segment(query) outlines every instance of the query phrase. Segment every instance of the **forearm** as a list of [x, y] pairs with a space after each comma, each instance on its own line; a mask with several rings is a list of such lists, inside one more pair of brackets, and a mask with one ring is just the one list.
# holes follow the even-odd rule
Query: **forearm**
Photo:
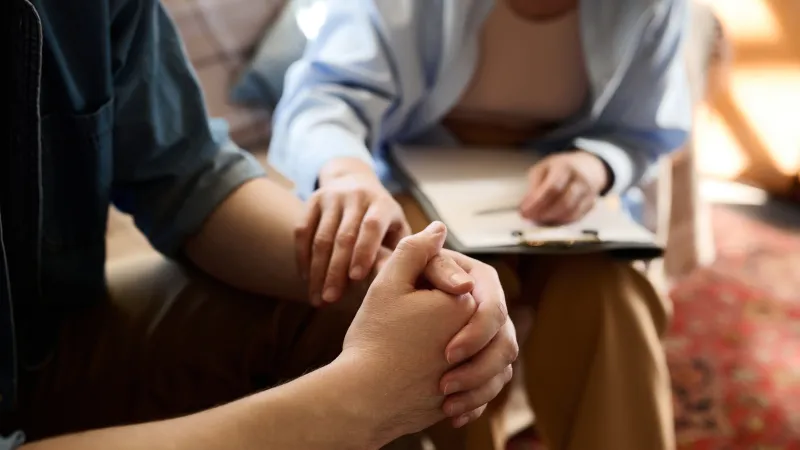
[[208, 411], [177, 419], [86, 432], [52, 439], [23, 446], [22, 450], [95, 450], [112, 448], [118, 450], [226, 450], [232, 448], [244, 450], [301, 448], [308, 450], [370, 449], [379, 447], [388, 438], [378, 435], [379, 426], [373, 411], [360, 409], [359, 370], [355, 362], [340, 360], [287, 384]]
[[304, 204], [290, 192], [269, 179], [259, 178], [247, 182], [227, 197], [208, 218], [199, 232], [188, 240], [184, 247], [185, 254], [200, 268], [221, 281], [243, 290], [278, 298], [303, 301], [307, 301], [307, 286], [300, 277], [296, 259], [294, 229], [302, 220], [304, 212]]

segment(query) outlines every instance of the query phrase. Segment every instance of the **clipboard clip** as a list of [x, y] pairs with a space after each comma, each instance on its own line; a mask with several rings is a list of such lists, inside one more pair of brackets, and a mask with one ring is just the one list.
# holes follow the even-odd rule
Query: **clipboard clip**
[[527, 231], [519, 230], [514, 230], [511, 235], [518, 239], [518, 245], [532, 247], [571, 247], [584, 244], [601, 242], [598, 230], [585, 229], [581, 231], [581, 236], [573, 239], [556, 240], [550, 239], [536, 239], [536, 235], [541, 233], [536, 232], [540, 230], [531, 230]]

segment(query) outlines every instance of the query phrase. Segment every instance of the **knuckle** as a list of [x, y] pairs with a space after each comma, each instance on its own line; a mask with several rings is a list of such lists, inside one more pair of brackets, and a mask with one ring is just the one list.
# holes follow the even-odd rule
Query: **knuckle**
[[501, 326], [505, 325], [505, 324], [508, 319], [508, 310], [506, 304], [502, 301], [494, 302], [495, 306], [494, 311], [495, 319]]
[[569, 199], [573, 199], [579, 197], [582, 193], [582, 188], [580, 183], [572, 182], [567, 185], [566, 190], [566, 195]]
[[358, 237], [356, 233], [351, 231], [347, 231], [338, 234], [336, 238], [336, 245], [340, 247], [345, 247], [350, 248], [354, 246], [356, 242]]
[[465, 403], [471, 408], [476, 408], [488, 402], [488, 401], [491, 396], [491, 392], [487, 391], [492, 388], [490, 382], [485, 385], [479, 388], [469, 391], [464, 394], [465, 399]]
[[509, 364], [513, 363], [514, 362], [518, 359], [520, 350], [519, 345], [516, 339], [515, 338], [511, 341], [512, 343], [510, 351], [510, 358]]
[[513, 363], [517, 360], [518, 356], [518, 346], [514, 343], [508, 347], [504, 354], [503, 362], [509, 365]]
[[457, 302], [458, 306], [459, 304], [463, 310], [463, 312], [466, 316], [470, 316], [474, 314], [478, 306], [477, 302], [474, 297], [471, 293], [467, 293], [462, 295], [461, 301]]
[[312, 193], [308, 200], [309, 207], [310, 206], [319, 203], [321, 199], [325, 196], [327, 192], [329, 192], [327, 189], [321, 188]]
[[333, 239], [326, 235], [319, 235], [314, 239], [312, 247], [314, 252], [327, 252], [333, 249]]
[[377, 216], [373, 215], [368, 215], [363, 218], [362, 227], [366, 230], [372, 232], [376, 232], [380, 230], [381, 226], [381, 218]]
[[514, 370], [512, 365], [508, 365], [504, 371], [503, 376], [504, 374], [504, 384], [509, 382], [513, 377]]
[[498, 272], [496, 268], [488, 264], [481, 262], [482, 266], [483, 266], [485, 271], [490, 275], [493, 280], [497, 280], [499, 283], [499, 276]]
[[404, 218], [404, 211], [401, 205], [397, 201], [390, 197], [387, 201], [389, 207], [389, 211], [391, 211], [393, 215], [398, 218]]
[[340, 200], [342, 196], [342, 192], [337, 189], [325, 189], [327, 190], [321, 191], [320, 204], [323, 208], [332, 208], [340, 206]]
[[413, 236], [406, 236], [400, 240], [397, 246], [397, 250], [402, 252], [415, 251], [418, 246]]
[[431, 259], [430, 259], [426, 268], [425, 273], [428, 278], [442, 278], [453, 273], [456, 268], [452, 267], [450, 262], [451, 261], [440, 255], [436, 255]]
[[487, 390], [483, 399], [484, 403], [488, 403], [498, 396], [506, 384], [505, 376], [505, 371], [494, 378], [487, 384]]
[[357, 186], [350, 194], [356, 202], [361, 203], [365, 202], [367, 199], [369, 194], [365, 187], [361, 186]]
[[[449, 323], [458, 323], [462, 325], [466, 322], [470, 322], [477, 308], [477, 304], [471, 294], [467, 293], [457, 297], [456, 301], [453, 301], [454, 297], [438, 290], [434, 290], [436, 302], [431, 302], [431, 309], [432, 313]], [[465, 344], [471, 348], [472, 342]], [[475, 326], [468, 323], [466, 326]]]
[[477, 408], [468, 413], [468, 420], [471, 421], [477, 420], [483, 413], [484, 412], [484, 408]]

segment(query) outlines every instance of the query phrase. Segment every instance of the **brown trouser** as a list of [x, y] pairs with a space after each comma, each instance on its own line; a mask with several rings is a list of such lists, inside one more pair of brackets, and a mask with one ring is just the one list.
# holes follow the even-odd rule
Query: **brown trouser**
[[[649, 281], [629, 263], [602, 255], [546, 256], [490, 261], [498, 270], [518, 332], [524, 386], [536, 417], [537, 426], [550, 450], [661, 450], [675, 448], [669, 378], [661, 338], [669, 322], [670, 304], [656, 292]], [[429, 433], [438, 450], [504, 450], [507, 437], [504, 432], [502, 412], [507, 395], [505, 391], [489, 407], [483, 417], [461, 430], [454, 430], [446, 424], [439, 424]], [[414, 231], [421, 229], [428, 221], [415, 201], [405, 196], [398, 196]]]
[[299, 376], [334, 359], [341, 350], [341, 342], [361, 299], [353, 298], [319, 309], [292, 302], [280, 302], [234, 291], [202, 276], [187, 271], [159, 256], [149, 256], [109, 267], [109, 300], [89, 310], [78, 312], [65, 320], [55, 356], [31, 375], [22, 390], [21, 412], [15, 417], [0, 418], [1, 428], [20, 427], [33, 439], [82, 430], [161, 419], [195, 412], [234, 400]]

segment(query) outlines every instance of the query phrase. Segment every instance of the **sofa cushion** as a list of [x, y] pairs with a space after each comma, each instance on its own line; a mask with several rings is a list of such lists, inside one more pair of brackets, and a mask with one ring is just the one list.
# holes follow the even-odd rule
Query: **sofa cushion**
[[229, 122], [231, 138], [244, 148], [251, 148], [269, 141], [270, 115], [266, 111], [235, 104], [229, 101], [229, 89], [238, 78], [264, 30], [282, 8], [284, 0], [162, 0], [172, 16], [185, 43], [188, 56], [194, 66], [206, 98], [206, 104], [211, 116], [224, 118]]
[[231, 86], [242, 66], [240, 62], [227, 61], [223, 63], [203, 64], [196, 68], [197, 75], [203, 88], [206, 103], [212, 116], [225, 118], [229, 125], [230, 135], [233, 141], [244, 148], [250, 149], [269, 140], [270, 115], [267, 111], [255, 108], [249, 108], [232, 104], [228, 99], [228, 93]]
[[238, 104], [253, 106], [269, 111], [273, 110], [281, 96], [285, 74], [291, 64], [301, 57], [306, 46], [308, 33], [313, 35], [315, 27], [319, 26], [324, 18], [325, 10], [324, 3], [319, 0], [288, 0], [287, 4], [275, 20], [270, 25], [264, 34], [254, 57], [231, 92], [231, 99]]

